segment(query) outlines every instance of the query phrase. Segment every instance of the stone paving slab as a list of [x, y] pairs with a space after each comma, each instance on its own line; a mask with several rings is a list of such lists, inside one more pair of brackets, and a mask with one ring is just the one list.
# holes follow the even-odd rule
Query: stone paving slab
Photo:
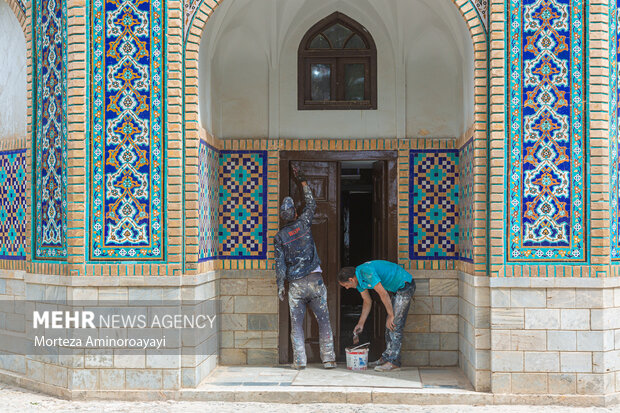
[[66, 413], [70, 412], [91, 413], [131, 413], [135, 412], [166, 413], [170, 412], [197, 413], [213, 412], [224, 413], [255, 413], [259, 412], [280, 413], [329, 413], [333, 412], [344, 413], [471, 413], [552, 413], [556, 412], [567, 413], [610, 413], [618, 410], [612, 408], [584, 408], [564, 407], [560, 409], [556, 406], [493, 406], [487, 405], [467, 406], [464, 401], [456, 405], [438, 405], [432, 406], [369, 404], [284, 404], [208, 401], [181, 401], [175, 400], [142, 402], [138, 401], [69, 401], [38, 393], [0, 384], [0, 412]]
[[371, 369], [363, 371], [354, 371], [348, 370], [344, 367], [340, 367], [332, 370], [326, 370], [319, 366], [309, 366], [304, 370], [300, 371], [293, 381], [292, 386], [323, 386], [356, 387], [391, 388], [422, 388], [419, 372], [417, 368], [404, 368], [393, 372], [383, 373], [377, 372]]

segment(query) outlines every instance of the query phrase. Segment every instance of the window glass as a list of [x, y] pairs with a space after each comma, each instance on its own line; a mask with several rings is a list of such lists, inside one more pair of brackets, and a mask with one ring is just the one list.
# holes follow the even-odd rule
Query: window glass
[[366, 49], [367, 47], [366, 45], [359, 35], [355, 34], [351, 39], [347, 41], [345, 48], [348, 49]]
[[344, 47], [344, 43], [352, 33], [349, 29], [345, 27], [340, 24], [336, 24], [323, 31], [323, 33], [329, 40], [333, 48], [340, 49]]
[[318, 34], [312, 41], [309, 48], [312, 49], [329, 49], [330, 47], [329, 43], [322, 34]]
[[327, 64], [312, 64], [310, 69], [311, 83], [310, 82], [311, 90], [311, 99], [314, 101], [323, 101], [331, 99], [331, 65]]
[[345, 72], [344, 76], [345, 86], [345, 100], [364, 100], [365, 82], [365, 65], [362, 63], [357, 63], [353, 64], [345, 64]]

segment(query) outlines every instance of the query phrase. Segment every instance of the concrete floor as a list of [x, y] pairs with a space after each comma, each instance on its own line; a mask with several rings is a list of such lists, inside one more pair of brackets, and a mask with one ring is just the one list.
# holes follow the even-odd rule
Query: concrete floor
[[309, 365], [305, 370], [298, 371], [283, 367], [220, 366], [202, 383], [201, 387], [212, 386], [298, 386], [311, 387], [315, 386], [326, 387], [352, 387], [406, 389], [441, 388], [474, 391], [467, 379], [458, 368], [403, 368], [393, 372], [380, 373], [373, 370], [359, 371], [349, 371], [341, 364], [337, 369], [326, 370], [320, 365]]

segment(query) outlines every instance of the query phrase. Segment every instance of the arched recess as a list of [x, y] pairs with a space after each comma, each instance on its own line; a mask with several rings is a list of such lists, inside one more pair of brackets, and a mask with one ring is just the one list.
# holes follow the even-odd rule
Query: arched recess
[[[488, 119], [487, 92], [488, 60], [487, 62], [488, 41], [483, 22], [472, 1], [462, 1], [452, 0], [453, 5], [443, 7], [457, 7], [469, 32], [473, 46], [474, 60], [473, 76], [475, 80], [471, 83], [473, 100], [473, 120], [463, 119], [463, 125], [474, 125], [459, 138], [459, 147], [473, 137], [473, 157], [478, 158], [487, 158], [487, 123]], [[185, 165], [198, 165], [198, 148], [201, 132], [201, 119], [199, 97], [200, 84], [199, 75], [200, 69], [199, 50], [206, 23], [215, 10], [223, 4], [225, 0], [218, 2], [211, 0], [202, 0], [186, 31], [187, 35], [185, 46], [185, 63], [184, 130], [186, 150]], [[474, 266], [468, 272], [486, 276], [486, 236], [477, 236], [474, 242]], [[474, 193], [474, 202], [476, 206], [476, 212], [486, 214], [486, 191]], [[185, 175], [185, 183], [191, 186], [198, 185], [198, 176], [193, 171]], [[486, 175], [486, 162], [474, 168], [473, 175], [482, 177]], [[194, 226], [190, 219], [185, 228], [197, 228], [197, 219]], [[186, 262], [196, 262], [188, 250]], [[307, 18], [311, 21], [321, 14]], [[398, 17], [406, 19], [407, 15]], [[428, 4], [428, 0], [421, 0]]]
[[[454, 136], [453, 131], [458, 129], [456, 149], [468, 147], [467, 152], [472, 191], [471, 196], [471, 260], [458, 262], [458, 270], [465, 275], [469, 287], [473, 288], [472, 276], [488, 276], [488, 235], [486, 222], [489, 185], [487, 176], [488, 154], [488, 40], [484, 24], [472, 1], [448, 0], [440, 2], [436, 0], [418, 0], [424, 5], [435, 9], [438, 15], [448, 14], [448, 26], [465, 26], [470, 39], [460, 37], [461, 42], [471, 42], [467, 47], [459, 50], [470, 50], [473, 55], [473, 67], [460, 74], [469, 80], [463, 83], [470, 89], [448, 98], [462, 107], [474, 108], [470, 111], [463, 109], [461, 113], [472, 113], [459, 120], [459, 126], [448, 130], [444, 136]], [[200, 47], [206, 23], [216, 8], [221, 6], [225, 1], [203, 0], [190, 24], [184, 49], [185, 57], [184, 133], [186, 174], [184, 178], [186, 200], [195, 200], [195, 188], [199, 186], [199, 177], [197, 172], [200, 139], [207, 139], [210, 143], [218, 141], [201, 127], [200, 98]], [[490, 345], [463, 341], [464, 345], [459, 347], [461, 359], [459, 363], [477, 390], [488, 390], [490, 379], [489, 365]], [[399, 47], [403, 47], [403, 39], [380, 22], [373, 22], [369, 16], [352, 15], [371, 32], [379, 45], [381, 33], [395, 45], [393, 50], [385, 51], [384, 57], [394, 60]], [[468, 316], [475, 314], [474, 319], [488, 319], [489, 305], [488, 289], [478, 288], [475, 300], [470, 303], [471, 308], [466, 311]], [[307, 29], [334, 10], [322, 10], [308, 10], [300, 25]], [[425, 136], [423, 128], [399, 131], [397, 124], [393, 130], [375, 137]], [[488, 336], [488, 326], [473, 326], [473, 320], [467, 332], [459, 331], [459, 341], [469, 337]], [[274, 46], [280, 51], [289, 47], [297, 48], [300, 37], [295, 41], [295, 33], [286, 32], [281, 43]], [[189, 268], [197, 268], [198, 256], [189, 247], [185, 259]], [[185, 228], [188, 234], [198, 233], [198, 219], [189, 218]], [[431, 71], [426, 62], [417, 60], [413, 56], [409, 63], [422, 70]], [[187, 202], [185, 212], [187, 217], [195, 216], [195, 203]], [[296, 113], [283, 111], [278, 115], [282, 118], [295, 119]], [[289, 137], [291, 128], [282, 128], [276, 136]], [[338, 8], [352, 3], [334, 0]], [[323, 117], [336, 116], [345, 117], [343, 113], [332, 114], [324, 113]], [[411, 16], [397, 15], [398, 20], [407, 21]], [[456, 7], [459, 13], [447, 13], [451, 7]], [[455, 63], [450, 60], [442, 60], [445, 66]], [[420, 33], [420, 37], [433, 36], [428, 33]], [[316, 122], [315, 126], [318, 130], [324, 124]], [[395, 10], [385, 10], [381, 13], [395, 13]], [[445, 35], [436, 31], [433, 35], [441, 36]], [[438, 132], [433, 132], [433, 136], [443, 136]], [[277, 11], [286, 16], [287, 10]], [[461, 33], [456, 31], [450, 35], [456, 39], [455, 33]], [[341, 10], [346, 14], [350, 10]], [[405, 118], [407, 113], [400, 113]]]

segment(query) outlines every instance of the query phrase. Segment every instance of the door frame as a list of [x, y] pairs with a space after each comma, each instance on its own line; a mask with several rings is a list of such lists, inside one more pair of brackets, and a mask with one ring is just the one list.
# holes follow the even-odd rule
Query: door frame
[[[394, 150], [327, 151], [279, 151], [279, 206], [285, 197], [289, 195], [289, 162], [294, 161], [309, 161], [336, 162], [361, 160], [368, 161], [386, 161], [385, 191], [388, 195], [386, 201], [386, 220], [387, 224], [386, 237], [388, 256], [388, 260], [398, 263], [398, 151]], [[280, 364], [288, 364], [292, 358], [292, 350], [290, 346], [290, 319], [287, 300], [279, 302], [278, 329], [278, 351]], [[340, 303], [337, 302], [338, 313], [335, 318], [337, 325], [331, 327], [335, 331], [334, 338], [334, 346], [338, 350], [339, 344]], [[340, 226], [340, 187], [338, 178], [337, 204], [337, 221]], [[339, 229], [336, 255], [340, 261], [340, 247], [342, 234]], [[337, 166], [338, 173], [340, 173], [340, 165]], [[278, 221], [280, 229], [282, 223]], [[340, 294], [336, 294], [339, 300]]]

